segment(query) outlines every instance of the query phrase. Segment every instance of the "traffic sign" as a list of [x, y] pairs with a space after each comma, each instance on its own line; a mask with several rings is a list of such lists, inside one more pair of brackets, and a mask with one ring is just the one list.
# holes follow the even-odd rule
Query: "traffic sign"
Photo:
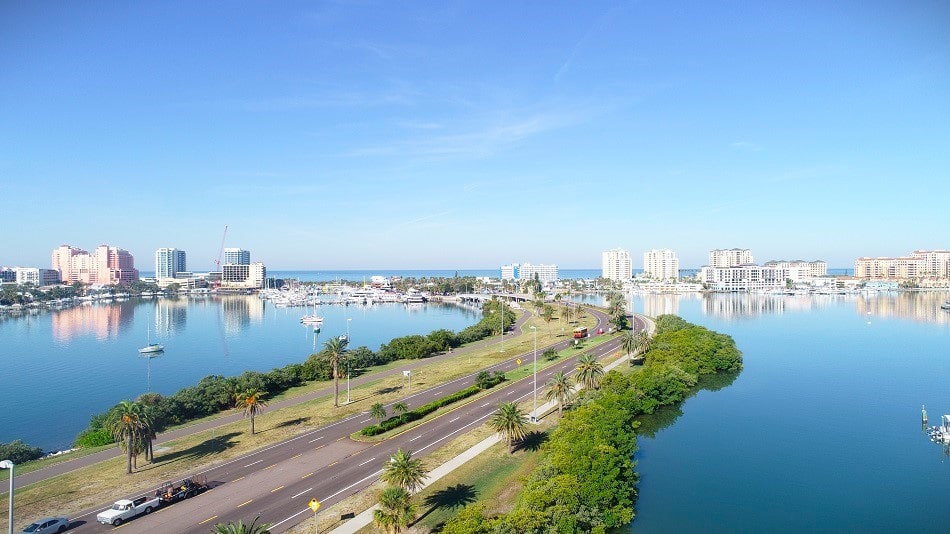
[[320, 507], [320, 503], [315, 499], [311, 499], [308, 504], [308, 505], [312, 511], [317, 512], [317, 511]]
[[517, 365], [520, 366], [522, 362], [522, 360], [521, 359], [517, 359], [516, 362]]

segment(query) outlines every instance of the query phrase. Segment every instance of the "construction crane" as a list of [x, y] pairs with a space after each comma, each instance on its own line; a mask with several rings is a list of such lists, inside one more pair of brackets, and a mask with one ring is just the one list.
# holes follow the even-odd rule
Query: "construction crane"
[[221, 271], [221, 263], [225, 241], [226, 236], [228, 227], [229, 226], [225, 225], [219, 249], [219, 253], [216, 260], [214, 260], [215, 266], [216, 271]]

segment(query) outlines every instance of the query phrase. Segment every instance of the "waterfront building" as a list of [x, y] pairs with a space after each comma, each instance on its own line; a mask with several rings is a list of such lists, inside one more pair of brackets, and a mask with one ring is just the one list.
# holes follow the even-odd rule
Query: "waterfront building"
[[221, 279], [220, 287], [227, 289], [259, 289], [264, 287], [264, 282], [266, 278], [266, 269], [263, 263], [258, 262], [249, 264], [226, 264], [222, 266]]
[[12, 269], [8, 267], [2, 267], [0, 270], [0, 283], [9, 282], [16, 282], [16, 272]]
[[752, 252], [748, 249], [742, 249], [734, 248], [732, 249], [717, 249], [710, 252], [709, 259], [709, 267], [720, 267], [722, 268], [754, 263]]
[[245, 265], [250, 265], [250, 251], [237, 248], [224, 248], [224, 264]]
[[29, 283], [36, 287], [55, 285], [60, 283], [60, 275], [59, 271], [52, 269], [46, 269], [31, 267], [15, 267], [13, 271], [15, 275], [15, 282], [18, 284], [24, 284]]
[[770, 260], [763, 265], [767, 267], [780, 268], [788, 269], [789, 277], [793, 282], [803, 281], [827, 276], [827, 263], [820, 260], [811, 261], [795, 260], [788, 261], [784, 260]]
[[644, 253], [644, 275], [650, 278], [661, 280], [677, 280], [679, 276], [679, 261], [675, 253], [669, 249], [654, 249]]
[[557, 264], [538, 264], [522, 263], [519, 269], [519, 280], [533, 280], [536, 273], [541, 283], [553, 283], [559, 279]]
[[704, 266], [700, 272], [700, 281], [715, 291], [766, 291], [774, 289], [780, 289], [785, 287], [789, 272], [785, 268], [762, 266], [751, 264], [746, 264], [729, 267], [718, 267]]
[[617, 248], [602, 252], [602, 277], [609, 280], [624, 281], [632, 278], [632, 264], [630, 254], [625, 250]]
[[101, 285], [117, 284], [126, 285], [138, 280], [138, 272], [134, 267], [134, 258], [129, 252], [123, 249], [103, 244], [96, 248], [94, 253], [90, 254], [86, 251], [65, 244], [52, 251], [52, 269], [58, 271], [61, 281], [68, 284], [78, 282], [86, 284]]
[[174, 248], [160, 248], [155, 253], [155, 279], [177, 278], [178, 273], [187, 272], [186, 259], [186, 251]]
[[505, 265], [501, 266], [501, 279], [514, 281], [519, 279], [519, 264], [515, 263], [513, 264]]
[[950, 251], [942, 250], [934, 250], [930, 251], [918, 250], [913, 252], [910, 256], [898, 257], [862, 257], [855, 260], [855, 277], [868, 280], [881, 279], [906, 280], [945, 280], [950, 278]]

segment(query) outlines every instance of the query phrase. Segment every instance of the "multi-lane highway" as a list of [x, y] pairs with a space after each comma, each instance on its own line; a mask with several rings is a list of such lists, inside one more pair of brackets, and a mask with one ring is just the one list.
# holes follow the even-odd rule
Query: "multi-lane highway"
[[[448, 441], [483, 423], [496, 409], [499, 402], [530, 400], [534, 391], [531, 378], [498, 386], [487, 395], [457, 408], [401, 434], [377, 443], [363, 443], [350, 440], [349, 435], [373, 422], [369, 414], [359, 414], [305, 433], [214, 467], [203, 473], [214, 488], [201, 495], [138, 518], [119, 527], [125, 532], [209, 532], [215, 523], [242, 519], [246, 522], [260, 516], [260, 521], [272, 524], [272, 532], [279, 533], [309, 517], [308, 501], [314, 497], [326, 508], [374, 483], [386, 461], [399, 448], [412, 451], [414, 456], [422, 457]], [[411, 395], [402, 400], [412, 408], [472, 385], [476, 377], [472, 374]], [[109, 505], [104, 502], [101, 507], [75, 517], [72, 532], [107, 532], [117, 527], [96, 524], [95, 514]], [[554, 372], [574, 370], [576, 357], [571, 357], [538, 372], [538, 394]], [[614, 339], [593, 349], [594, 354], [601, 356], [617, 350], [620, 340]], [[517, 358], [530, 359], [530, 352], [497, 364], [488, 370], [509, 370], [515, 368]], [[604, 325], [606, 317], [595, 312], [599, 325], [593, 330]], [[563, 348], [573, 340], [559, 342], [556, 348]], [[358, 514], [363, 510], [347, 510]]]

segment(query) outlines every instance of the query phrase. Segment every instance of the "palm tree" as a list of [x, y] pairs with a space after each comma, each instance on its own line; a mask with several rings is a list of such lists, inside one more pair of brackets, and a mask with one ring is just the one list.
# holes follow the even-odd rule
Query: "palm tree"
[[604, 374], [603, 365], [591, 354], [584, 354], [577, 359], [578, 363], [577, 368], [579, 381], [586, 389], [595, 389], [599, 388], [600, 382]]
[[413, 459], [411, 451], [405, 451], [399, 449], [392, 456], [384, 468], [381, 478], [385, 481], [392, 485], [400, 487], [410, 493], [416, 492], [416, 490], [421, 488], [427, 476], [426, 471], [420, 459]]
[[260, 414], [267, 403], [263, 398], [267, 392], [261, 392], [253, 388], [249, 388], [235, 395], [237, 409], [243, 409], [245, 417], [248, 417], [250, 421], [250, 432], [253, 436], [255, 432], [254, 420], [256, 415]]
[[377, 403], [372, 405], [368, 413], [374, 418], [381, 422], [388, 416], [384, 407], [381, 403]]
[[257, 516], [251, 524], [244, 524], [241, 519], [236, 523], [217, 523], [211, 532], [215, 534], [270, 534], [270, 524], [265, 523], [257, 524], [257, 520], [261, 517]]
[[127, 454], [127, 474], [132, 474], [133, 456], [137, 453], [139, 437], [147, 426], [147, 417], [140, 403], [124, 400], [117, 405], [109, 426], [115, 441], [119, 442]]
[[394, 413], [400, 414], [404, 414], [409, 411], [408, 405], [404, 402], [400, 401], [392, 405], [392, 409]]
[[416, 517], [416, 507], [412, 502], [409, 494], [404, 488], [393, 486], [385, 489], [380, 495], [379, 509], [374, 510], [374, 523], [387, 532], [399, 533], [402, 527], [408, 526]]
[[339, 381], [340, 375], [339, 370], [339, 366], [342, 356], [346, 353], [348, 340], [337, 337], [333, 337], [324, 344], [324, 349], [328, 354], [332, 368], [335, 392], [334, 401], [334, 407], [339, 407]]
[[628, 358], [632, 360], [633, 354], [637, 348], [637, 340], [633, 333], [629, 331], [624, 331], [621, 336], [620, 348], [627, 354]]
[[562, 370], [552, 376], [548, 384], [548, 389], [545, 395], [547, 400], [557, 402], [559, 416], [561, 416], [564, 404], [570, 402], [574, 395], [573, 388], [574, 384], [570, 377], [566, 375]]
[[499, 405], [498, 409], [488, 421], [489, 426], [506, 440], [509, 450], [509, 454], [513, 454], [513, 444], [515, 440], [522, 440], [526, 435], [526, 429], [528, 420], [526, 414], [520, 410], [516, 404], [512, 402], [506, 402]]

